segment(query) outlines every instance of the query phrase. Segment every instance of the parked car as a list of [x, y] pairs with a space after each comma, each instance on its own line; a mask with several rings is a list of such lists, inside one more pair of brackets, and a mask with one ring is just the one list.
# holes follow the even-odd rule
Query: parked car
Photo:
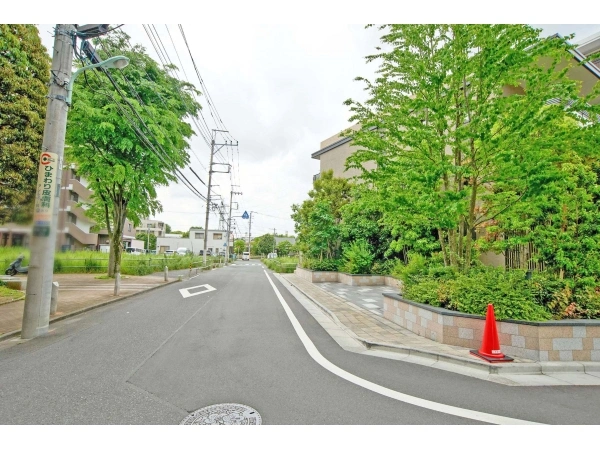
[[179, 255], [185, 256], [186, 255], [189, 253], [188, 249], [184, 247], [180, 247], [182, 248], [178, 248], [175, 253]]
[[164, 254], [167, 256], [169, 256], [174, 255], [175, 251], [173, 250], [165, 250]]
[[125, 249], [128, 254], [137, 255], [144, 255], [146, 250], [138, 248], [129, 247]]
[[250, 258], [250, 253], [248, 252], [243, 252], [242, 256], [242, 260], [249, 260]]

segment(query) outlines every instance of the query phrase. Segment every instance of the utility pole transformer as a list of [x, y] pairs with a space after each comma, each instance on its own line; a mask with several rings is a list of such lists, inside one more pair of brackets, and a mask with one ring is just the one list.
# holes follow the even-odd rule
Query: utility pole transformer
[[67, 87], [71, 76], [74, 39], [76, 29], [73, 24], [57, 24], [55, 32], [51, 76], [38, 178], [34, 214], [34, 224], [31, 242], [31, 258], [29, 267], [21, 335], [21, 339], [30, 339], [47, 333], [49, 326], [52, 284], [61, 177], [68, 110], [67, 100], [68, 92]]

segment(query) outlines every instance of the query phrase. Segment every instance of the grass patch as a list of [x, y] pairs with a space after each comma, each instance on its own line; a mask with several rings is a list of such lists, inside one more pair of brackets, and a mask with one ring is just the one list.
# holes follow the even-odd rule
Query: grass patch
[[22, 291], [10, 289], [5, 286], [0, 286], [0, 305], [5, 303], [9, 303], [18, 300], [23, 300], [25, 297], [25, 293]]

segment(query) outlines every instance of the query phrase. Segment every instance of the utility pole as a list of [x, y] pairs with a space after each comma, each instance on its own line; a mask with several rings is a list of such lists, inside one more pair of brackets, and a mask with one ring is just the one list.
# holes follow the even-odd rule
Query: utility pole
[[248, 252], [250, 255], [251, 239], [251, 231], [252, 215], [253, 211], [251, 211], [250, 214], [249, 225], [248, 242]]
[[[209, 221], [209, 216], [211, 201], [212, 173], [216, 172], [221, 173], [229, 173], [229, 169], [227, 172], [217, 171], [213, 171], [213, 165], [221, 165], [223, 164], [213, 163], [214, 156], [224, 145], [237, 146], [237, 142], [234, 144], [230, 143], [216, 144], [216, 133], [221, 132], [226, 133], [226, 130], [219, 130], [213, 129], [213, 136], [211, 142], [211, 149], [209, 169], [209, 174], [206, 201], [206, 213], [205, 220], [204, 239], [203, 258], [204, 264], [206, 267], [207, 257], [208, 229]], [[216, 145], [219, 147], [215, 149]]]
[[274, 239], [273, 249], [273, 253], [275, 253], [276, 242], [275, 241], [276, 234], [276, 230], [274, 227], [274, 231], [273, 235]]
[[[229, 245], [230, 233], [231, 225], [232, 213], [232, 199], [234, 194], [238, 195], [242, 195], [242, 192], [234, 192], [233, 189], [230, 193], [230, 199], [229, 214], [227, 224], [226, 250], [226, 262], [229, 262]], [[237, 185], [232, 185], [232, 187], [235, 186], [240, 187]]]
[[71, 75], [75, 29], [74, 24], [57, 24], [55, 34], [50, 85], [38, 176], [34, 215], [34, 224], [31, 242], [31, 258], [29, 266], [21, 336], [22, 339], [30, 339], [47, 333], [49, 327], [52, 281], [61, 177], [68, 110], [67, 100], [68, 92], [67, 88]]

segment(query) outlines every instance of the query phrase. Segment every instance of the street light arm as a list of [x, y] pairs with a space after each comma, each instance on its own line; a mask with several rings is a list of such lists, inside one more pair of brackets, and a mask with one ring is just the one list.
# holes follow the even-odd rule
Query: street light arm
[[126, 67], [129, 63], [129, 58], [122, 56], [115, 56], [99, 63], [85, 66], [78, 69], [73, 73], [71, 78], [67, 86], [67, 92], [68, 92], [66, 100], [67, 105], [71, 106], [73, 87], [75, 81], [81, 73], [87, 70], [101, 67], [106, 69], [113, 68], [118, 68], [120, 69]]

